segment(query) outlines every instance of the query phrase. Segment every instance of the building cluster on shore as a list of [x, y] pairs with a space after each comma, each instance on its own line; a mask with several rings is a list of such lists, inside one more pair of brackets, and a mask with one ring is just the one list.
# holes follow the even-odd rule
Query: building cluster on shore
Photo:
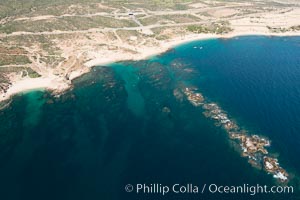
[[194, 87], [185, 87], [180, 90], [185, 94], [188, 101], [193, 105], [197, 107], [202, 107], [204, 116], [211, 119], [215, 121], [215, 125], [218, 126], [223, 127], [228, 134], [230, 139], [238, 141], [240, 146], [243, 157], [247, 157], [250, 164], [258, 167], [263, 166], [264, 170], [269, 173], [282, 182], [288, 181], [288, 174], [279, 164], [277, 159], [270, 156], [266, 148], [270, 146], [270, 141], [267, 139], [257, 135], [253, 135], [247, 134], [247, 130], [242, 130], [233, 120], [229, 119], [227, 115], [216, 103], [212, 103], [205, 100], [202, 94]]

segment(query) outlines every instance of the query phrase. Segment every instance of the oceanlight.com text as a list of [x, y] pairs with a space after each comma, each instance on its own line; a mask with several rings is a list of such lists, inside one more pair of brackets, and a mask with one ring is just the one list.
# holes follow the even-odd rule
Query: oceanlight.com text
[[229, 186], [213, 184], [202, 184], [198, 185], [189, 183], [187, 184], [180, 184], [166, 185], [158, 183], [148, 184], [143, 183], [141, 184], [127, 184], [125, 187], [125, 191], [129, 193], [144, 194], [149, 194], [166, 195], [171, 193], [176, 194], [203, 194], [207, 193], [214, 194], [247, 194], [253, 196], [257, 194], [291, 194], [295, 192], [293, 186], [270, 186], [257, 184], [255, 185], [243, 184], [241, 185]]

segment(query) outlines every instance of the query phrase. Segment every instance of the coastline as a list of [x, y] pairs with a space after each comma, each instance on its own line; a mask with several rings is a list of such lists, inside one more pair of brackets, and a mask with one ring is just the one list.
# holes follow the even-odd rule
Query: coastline
[[10, 86], [5, 93], [0, 94], [0, 103], [9, 100], [13, 96], [20, 93], [32, 90], [41, 89], [45, 89], [51, 91], [55, 93], [62, 93], [68, 89], [70, 89], [72, 85], [71, 81], [80, 76], [90, 71], [92, 67], [100, 65], [105, 65], [111, 63], [122, 61], [135, 60], [143, 60], [155, 55], [161, 54], [176, 46], [184, 44], [189, 42], [201, 40], [216, 39], [227, 39], [242, 36], [252, 36], [250, 35], [277, 37], [300, 36], [300, 31], [296, 32], [276, 33], [272, 33], [264, 31], [235, 31], [225, 34], [191, 34], [162, 41], [159, 41], [158, 45], [151, 47], [145, 46], [139, 47], [137, 53], [123, 53], [119, 52], [117, 57], [113, 53], [108, 55], [104, 55], [90, 60], [84, 63], [83, 66], [85, 68], [73, 72], [73, 77], [72, 75], [68, 81], [63, 77], [52, 75], [45, 77], [44, 76], [37, 78], [29, 78], [18, 80], [13, 81]]
[[181, 37], [177, 37], [167, 40], [159, 42], [159, 46], [153, 48], [147, 47], [141, 48], [142, 52], [138, 55], [133, 54], [130, 56], [126, 54], [117, 56], [118, 58], [112, 55], [110, 57], [93, 59], [83, 64], [87, 67], [91, 67], [99, 65], [103, 65], [115, 62], [130, 60], [134, 60], [133, 61], [146, 59], [152, 56], [161, 54], [176, 46], [191, 42], [200, 40], [217, 39], [228, 39], [236, 37], [245, 36], [268, 36], [281, 37], [296, 36], [300, 36], [300, 32], [273, 33], [263, 32], [235, 32], [235, 31], [225, 34], [191, 34]]
[[44, 89], [58, 93], [63, 92], [71, 87], [71, 85], [65, 82], [61, 79], [51, 76], [48, 77], [30, 78], [29, 78], [21, 80], [18, 80], [12, 83], [11, 85], [5, 93], [1, 94], [0, 98], [0, 102], [3, 102], [8, 100], [13, 96], [20, 93], [33, 90]]

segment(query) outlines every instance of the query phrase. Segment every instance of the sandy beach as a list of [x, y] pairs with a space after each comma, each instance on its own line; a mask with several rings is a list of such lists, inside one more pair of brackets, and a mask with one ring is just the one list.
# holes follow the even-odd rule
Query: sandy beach
[[[8, 34], [0, 34], [0, 38], [12, 38], [10, 43], [18, 45], [14, 39], [20, 37], [49, 37], [50, 46], [47, 53], [39, 44], [32, 43], [17, 47], [23, 48], [20, 52], [25, 51], [24, 55], [28, 56], [31, 63], [26, 65], [38, 73], [42, 77], [36, 78], [23, 77], [20, 73], [8, 74], [10, 85], [0, 92], [0, 102], [8, 99], [12, 96], [20, 92], [42, 88], [57, 92], [62, 92], [71, 87], [72, 80], [90, 71], [91, 67], [120, 61], [145, 59], [151, 56], [162, 53], [177, 45], [197, 40], [202, 40], [216, 38], [228, 38], [251, 35], [276, 36], [300, 36], [299, 20], [300, 14], [300, 9], [298, 5], [287, 5], [287, 7], [273, 8], [266, 7], [256, 10], [256, 6], [248, 7], [252, 12], [242, 10], [238, 7], [252, 5], [247, 3], [229, 3], [225, 6], [221, 5], [217, 6], [213, 5], [209, 8], [201, 4], [190, 4], [190, 10], [156, 12], [145, 10], [142, 13], [150, 16], [169, 15], [177, 14], [184, 15], [191, 13], [200, 20], [190, 23], [172, 23], [162, 24], [157, 22], [150, 25], [140, 23], [137, 18], [128, 18], [137, 22], [139, 26], [115, 28], [93, 28], [86, 30], [80, 30], [29, 32], [21, 31]], [[227, 25], [232, 30], [227, 33], [220, 33], [198, 34], [185, 30], [188, 25], [198, 26], [205, 26], [205, 24], [217, 22], [226, 17]], [[45, 20], [62, 17], [60, 16], [54, 16], [42, 15], [33, 19], [29, 18], [19, 18], [13, 20], [15, 21]], [[52, 48], [56, 48], [60, 52], [53, 56], [52, 61], [48, 63], [44, 60], [50, 58], [49, 52], [53, 52]], [[25, 67], [22, 65], [7, 65], [2, 67]], [[206, 11], [208, 15], [197, 15], [201, 11]], [[127, 13], [118, 13], [122, 17], [128, 17]], [[104, 15], [112, 17], [110, 11]], [[95, 13], [94, 16], [103, 15], [103, 13]], [[9, 53], [7, 55], [11, 55], [15, 52]], [[119, 12], [118, 8], [114, 12]], [[1, 23], [6, 23], [3, 19]], [[86, 17], [84, 14], [80, 17]], [[271, 9], [270, 11], [264, 9]], [[163, 37], [159, 39], [156, 37]]]
[[[193, 34], [187, 35], [183, 37], [176, 37], [172, 39], [160, 42], [157, 46], [153, 47], [149, 47], [143, 46], [138, 49], [139, 54], [121, 53], [121, 52], [116, 55], [112, 53], [110, 54], [103, 54], [103, 56], [98, 56], [102, 53], [97, 53], [97, 58], [93, 59], [83, 64], [86, 68], [90, 68], [94, 66], [105, 65], [111, 63], [120, 61], [133, 60], [141, 60], [155, 55], [160, 54], [170, 49], [175, 46], [189, 42], [199, 40], [203, 40], [217, 38], [229, 38], [241, 36], [257, 35], [282, 37], [285, 36], [300, 36], [300, 32], [274, 33], [270, 33], [263, 31], [252, 31], [248, 29], [241, 31], [234, 31], [230, 33], [222, 35], [212, 34]], [[27, 78], [20, 80], [15, 80], [6, 92], [0, 96], [0, 102], [7, 100], [14, 95], [23, 92], [38, 89], [45, 89], [59, 93], [63, 92], [71, 87], [70, 81], [66, 81], [64, 78], [55, 76], [46, 76], [48, 77], [32, 78]], [[74, 79], [89, 71], [90, 70], [76, 70], [73, 74], [70, 80]]]
[[33, 78], [35, 79], [29, 78], [25, 79], [16, 81], [12, 83], [11, 88], [10, 86], [6, 93], [0, 95], [0, 102], [3, 101], [7, 100], [12, 96], [19, 93], [28, 91], [33, 90], [42, 89], [46, 89], [57, 92], [62, 92], [69, 88], [71, 86], [61, 79], [51, 76], [53, 77], [47, 77]]
[[124, 53], [117, 56], [110, 54], [106, 55], [105, 57], [101, 57], [93, 59], [83, 64], [87, 67], [91, 67], [99, 65], [103, 65], [108, 64], [114, 62], [130, 60], [142, 60], [152, 56], [157, 55], [163, 53], [176, 46], [179, 45], [190, 42], [199, 40], [216, 39], [225, 39], [242, 36], [249, 36], [253, 35], [281, 37], [296, 36], [300, 36], [300, 32], [277, 33], [259, 32], [252, 32], [248, 30], [248, 31], [239, 32], [235, 31], [227, 34], [222, 35], [212, 34], [193, 34], [187, 35], [183, 37], [178, 37], [168, 40], [162, 42], [156, 47], [143, 47], [139, 49], [139, 55], [132, 54], [128, 54]]

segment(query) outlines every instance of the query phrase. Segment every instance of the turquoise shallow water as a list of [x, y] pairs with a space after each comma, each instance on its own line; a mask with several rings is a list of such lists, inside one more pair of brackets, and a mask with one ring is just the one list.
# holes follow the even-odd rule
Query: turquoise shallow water
[[[257, 36], [233, 38], [226, 40], [216, 40], [198, 41], [179, 46], [163, 54], [144, 61], [119, 63], [108, 66], [95, 67], [92, 71], [76, 80], [74, 89], [56, 99], [46, 92], [38, 91], [16, 96], [11, 105], [0, 113], [0, 199], [66, 199], [94, 200], [103, 199], [247, 199], [299, 199], [300, 149], [300, 37], [263, 37]], [[218, 103], [239, 125], [253, 133], [266, 136], [272, 141], [270, 152], [278, 158], [280, 163], [294, 177], [289, 184], [294, 186], [295, 194], [259, 195], [191, 194], [145, 195], [124, 192], [125, 185], [143, 183], [149, 184], [158, 183], [166, 185], [191, 183], [198, 185], [213, 183], [223, 185], [259, 184], [272, 186], [279, 184], [265, 172], [252, 167], [238, 152], [235, 144], [228, 139], [225, 131], [203, 116], [201, 108], [194, 107], [183, 97], [173, 96], [182, 85], [194, 85], [208, 100]]]

